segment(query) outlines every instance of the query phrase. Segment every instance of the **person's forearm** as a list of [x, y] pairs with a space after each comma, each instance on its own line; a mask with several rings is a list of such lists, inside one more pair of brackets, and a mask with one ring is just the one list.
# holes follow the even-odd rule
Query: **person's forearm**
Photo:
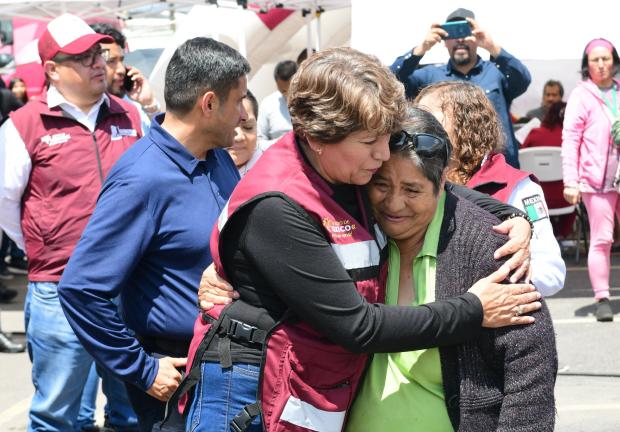
[[[61, 304], [72, 327], [86, 349], [101, 363], [115, 374], [145, 390], [153, 381], [156, 371], [155, 361], [145, 353], [119, 316], [116, 304], [112, 300], [119, 296], [126, 286], [128, 278], [140, 260], [154, 235], [154, 224], [149, 210], [145, 204], [148, 200], [141, 188], [124, 179], [117, 181], [109, 177], [104, 186], [93, 214], [64, 271], [58, 289]], [[141, 294], [132, 292], [136, 296]]]
[[451, 183], [446, 183], [447, 189], [462, 198], [464, 198], [497, 217], [501, 220], [503, 220], [516, 214], [526, 217], [526, 214], [520, 210], [510, 205], [500, 201], [490, 196], [464, 186]]
[[[330, 245], [320, 232], [309, 222], [305, 222], [296, 211], [277, 198], [260, 201], [245, 221], [236, 222], [245, 227], [243, 242], [239, 246], [247, 256], [260, 258], [253, 261], [252, 273], [268, 275], [269, 285], [281, 300], [300, 318], [338, 344], [353, 352], [385, 352], [404, 351], [460, 343], [475, 337], [479, 333], [482, 320], [482, 307], [476, 295], [466, 293], [459, 297], [418, 307], [371, 304], [365, 301], [357, 291], [353, 282]], [[286, 260], [282, 258], [284, 244], [286, 247]], [[276, 227], [272, 220], [279, 220]]]
[[506, 86], [505, 93], [509, 101], [511, 101], [525, 92], [531, 83], [531, 75], [527, 67], [519, 60], [510, 54], [504, 49], [500, 49], [496, 56], [493, 56], [493, 60], [506, 79], [507, 84]]
[[3, 198], [0, 198], [0, 230], [7, 234], [7, 236], [13, 240], [21, 250], [25, 250], [25, 247], [23, 235], [21, 228], [20, 218], [21, 210], [21, 203], [11, 200]]
[[408, 88], [415, 86], [410, 81], [410, 76], [419, 66], [422, 56], [414, 54], [411, 50], [404, 55], [397, 58], [391, 66], [390, 68], [400, 82], [404, 84], [407, 90], [407, 94], [415, 93], [418, 90], [414, 88]]
[[11, 119], [9, 119], [0, 128], [0, 228], [17, 244], [20, 249], [25, 250], [23, 235], [21, 227], [22, 195], [29, 181], [32, 168], [32, 163], [25, 144]]
[[561, 147], [562, 167], [564, 185], [574, 187], [578, 186], [579, 182], [578, 168], [580, 147], [582, 143], [585, 130], [585, 125], [588, 121], [587, 116], [587, 110], [581, 105], [579, 94], [576, 90], [568, 100], [565, 113], [562, 132], [562, 143]]
[[325, 328], [324, 333], [334, 342], [353, 352], [366, 353], [407, 351], [460, 344], [476, 338], [480, 334], [482, 319], [482, 307], [477, 297], [469, 292], [460, 296], [414, 307], [410, 306], [391, 306], [376, 304], [367, 306], [375, 309], [372, 316], [361, 322], [361, 328], [367, 328], [367, 332], [346, 334], [335, 328]]
[[77, 287], [68, 282], [61, 281], [58, 291], [60, 302], [66, 317], [83, 346], [95, 359], [99, 363], [111, 371], [119, 378], [135, 385], [144, 390], [148, 389], [155, 378], [157, 371], [157, 361], [144, 352], [137, 341], [127, 330], [118, 313], [117, 306], [112, 300], [103, 298], [92, 290]]

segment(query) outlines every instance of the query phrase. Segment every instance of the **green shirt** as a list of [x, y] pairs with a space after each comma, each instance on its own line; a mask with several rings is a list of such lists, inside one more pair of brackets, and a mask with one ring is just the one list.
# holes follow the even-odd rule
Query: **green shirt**
[[[453, 431], [445, 404], [439, 352], [437, 348], [397, 353], [379, 353], [374, 355], [359, 393], [353, 405], [346, 431], [356, 432], [365, 431], [409, 431], [440, 432]], [[434, 301], [435, 293], [435, 278], [437, 250], [444, 211], [445, 193], [442, 192], [433, 218], [426, 232], [422, 248], [414, 260], [413, 267], [413, 278], [416, 289], [413, 306]], [[396, 305], [398, 297], [400, 266], [400, 253], [395, 243], [389, 240], [389, 266], [386, 297], [386, 305]]]

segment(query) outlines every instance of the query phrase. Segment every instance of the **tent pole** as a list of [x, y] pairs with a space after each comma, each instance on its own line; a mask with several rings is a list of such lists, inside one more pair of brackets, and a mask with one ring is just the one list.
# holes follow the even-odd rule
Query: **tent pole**
[[313, 14], [309, 13], [305, 16], [306, 21], [307, 37], [306, 49], [307, 57], [311, 56], [313, 51], [312, 36], [312, 15]]
[[321, 17], [322, 13], [318, 8], [315, 12], [316, 16], [316, 48], [318, 52], [322, 49], [321, 32]]
[[239, 25], [238, 40], [238, 49], [240, 54], [247, 59], [247, 55], [246, 34], [245, 26], [241, 25], [240, 27]]

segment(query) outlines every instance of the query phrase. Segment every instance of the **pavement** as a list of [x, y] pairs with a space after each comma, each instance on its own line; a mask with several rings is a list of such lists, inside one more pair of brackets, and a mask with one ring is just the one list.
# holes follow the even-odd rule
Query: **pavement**
[[[611, 293], [611, 306], [616, 316], [613, 323], [597, 323], [593, 315], [594, 304], [586, 266], [586, 258], [582, 256], [577, 263], [573, 254], [570, 250], [566, 258], [568, 272], [564, 289], [554, 296], [547, 299], [555, 327], [559, 357], [559, 371], [555, 389], [557, 413], [556, 432], [620, 432], [620, 254], [612, 254]], [[26, 353], [18, 354], [0, 354], [0, 408], [0, 431], [26, 431], [29, 405], [33, 390], [30, 378], [30, 361]], [[12, 304], [2, 305], [1, 319], [3, 331], [12, 332], [17, 341], [24, 341], [23, 304], [26, 291], [26, 278], [20, 275], [6, 284], [19, 290], [19, 295]], [[104, 399], [100, 392], [98, 403], [98, 418], [101, 423]]]

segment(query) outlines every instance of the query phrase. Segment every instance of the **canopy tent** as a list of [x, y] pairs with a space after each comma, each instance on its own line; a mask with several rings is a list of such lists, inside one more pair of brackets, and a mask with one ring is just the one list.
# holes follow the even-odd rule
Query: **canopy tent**
[[0, 19], [20, 18], [35, 19], [47, 21], [66, 12], [77, 15], [87, 20], [98, 18], [117, 19], [129, 19], [148, 16], [159, 16], [173, 8], [177, 10], [188, 9], [192, 6], [210, 4], [228, 8], [245, 8], [260, 12], [266, 12], [274, 8], [279, 8], [301, 10], [306, 9], [310, 11], [333, 9], [350, 6], [351, 0], [283, 0], [279, 1], [267, 0], [248, 1], [244, 0], [161, 0], [157, 1], [149, 0], [61, 0], [36, 0], [30, 1], [0, 0]]
[[[319, 49], [326, 47], [348, 45], [350, 40], [351, 24], [350, 8], [335, 7], [347, 5], [343, 2], [331, 2], [336, 10], [326, 9], [313, 3], [312, 10], [302, 11], [283, 8], [270, 8], [266, 14], [256, 13], [251, 7], [244, 10], [240, 8], [230, 9], [206, 5], [196, 6], [188, 13], [173, 36], [169, 39], [149, 78], [152, 86], [161, 104], [163, 97], [164, 76], [168, 62], [176, 48], [188, 39], [199, 36], [208, 36], [232, 46], [247, 57], [252, 67], [249, 77], [249, 87], [259, 100], [276, 90], [273, 78], [273, 68], [277, 62], [288, 59], [295, 60], [302, 49], [307, 47]], [[311, 2], [295, 2], [299, 8], [302, 4], [307, 5]]]
[[[132, 37], [141, 37], [142, 41], [140, 48], [164, 48], [164, 54], [157, 63], [151, 80], [159, 95], [163, 88], [163, 71], [172, 52], [181, 43], [189, 37], [198, 36], [210, 36], [232, 45], [249, 58], [253, 67], [253, 75], [267, 62], [267, 68], [296, 48], [293, 60], [303, 46], [320, 49], [324, 33], [327, 46], [348, 43], [350, 39], [350, 0], [259, 0], [255, 1], [241, 0], [98, 0], [74, 0], [54, 1], [50, 0], [20, 1], [0, 0], [0, 20], [13, 19], [13, 22], [21, 22], [21, 28], [14, 31], [15, 37], [12, 53], [22, 59], [32, 59], [31, 50], [26, 46], [43, 31], [46, 22], [66, 12], [76, 14], [89, 22], [108, 20], [120, 20], [125, 23], [131, 49], [139, 45], [132, 42]], [[343, 23], [327, 18], [331, 25], [336, 25], [332, 32], [321, 29], [323, 11], [346, 10]], [[141, 27], [132, 24], [145, 21], [167, 23], [171, 30], [157, 36], [152, 25]], [[283, 20], [272, 17], [284, 16], [285, 11], [298, 11], [290, 21], [275, 32], [271, 31]], [[39, 76], [28, 88], [36, 93], [42, 81]], [[304, 41], [299, 48], [299, 32], [305, 33]], [[38, 74], [28, 64], [28, 75], [33, 76]], [[221, 26], [221, 17], [226, 17], [226, 26]], [[270, 80], [262, 78], [258, 81], [270, 84]], [[267, 77], [272, 73], [263, 71], [263, 75]], [[277, 36], [266, 37], [266, 32]], [[258, 98], [265, 95], [258, 91]], [[335, 32], [339, 37], [333, 38]]]

